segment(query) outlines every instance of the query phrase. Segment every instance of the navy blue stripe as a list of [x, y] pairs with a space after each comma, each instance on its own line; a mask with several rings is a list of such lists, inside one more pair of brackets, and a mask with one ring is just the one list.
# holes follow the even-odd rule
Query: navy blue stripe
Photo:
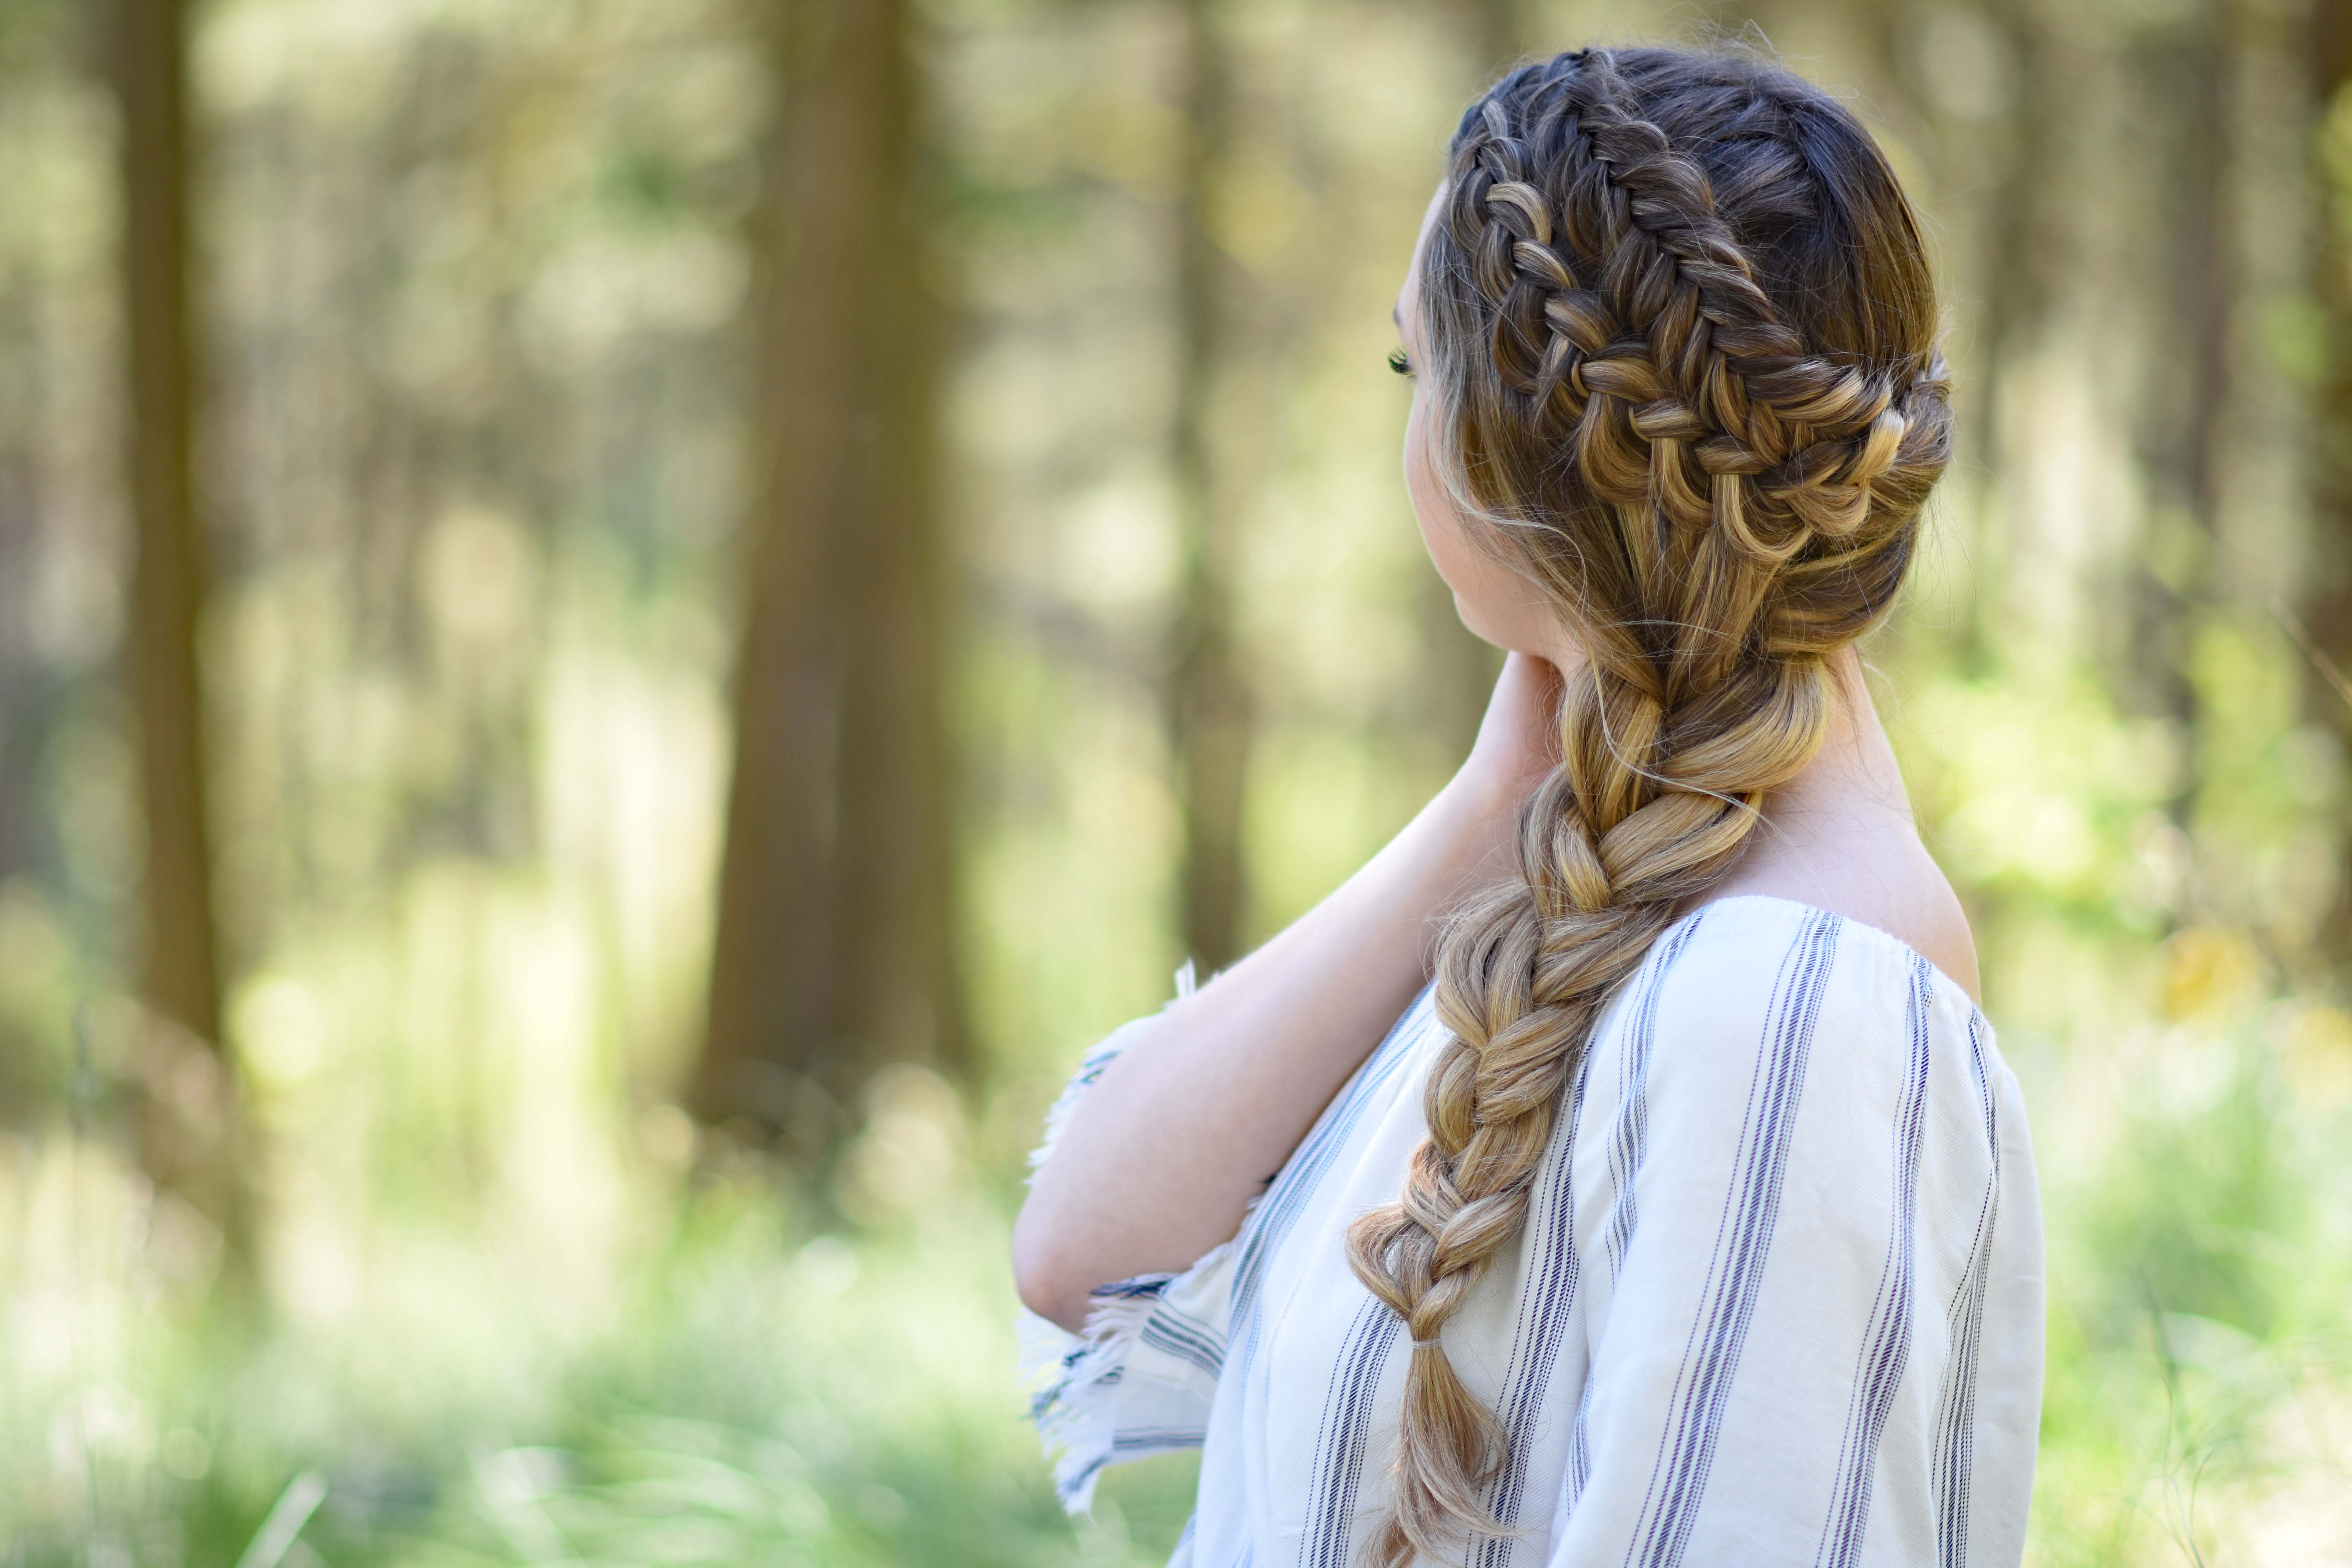
[[1980, 1033], [1981, 1015], [1971, 1015], [1969, 1042], [1990, 1171], [1967, 1270], [1948, 1310], [1951, 1358], [1939, 1406], [1931, 1478], [1937, 1524], [1938, 1568], [1956, 1568], [1966, 1561], [1970, 1509], [1975, 1405], [1983, 1314], [2000, 1188], [2000, 1150], [1993, 1086]]
[[1108, 1450], [1083, 1467], [1066, 1481], [1057, 1483], [1057, 1498], [1066, 1508], [1070, 1507], [1087, 1483], [1112, 1461], [1112, 1451]]
[[1368, 1354], [1354, 1388], [1355, 1397], [1343, 1447], [1346, 1464], [1337, 1478], [1339, 1483], [1328, 1517], [1337, 1531], [1326, 1568], [1342, 1568], [1349, 1557], [1349, 1540], [1356, 1514], [1356, 1502], [1365, 1466], [1370, 1419], [1376, 1404], [1378, 1389], [1390, 1359], [1390, 1345], [1402, 1325], [1383, 1309], [1368, 1335]]
[[1165, 1453], [1198, 1449], [1205, 1447], [1205, 1430], [1198, 1428], [1155, 1428], [1122, 1432], [1115, 1435], [1108, 1449], [1081, 1468], [1067, 1482], [1057, 1485], [1057, 1496], [1066, 1508], [1070, 1506], [1083, 1489], [1110, 1465]]
[[[1488, 1487], [1486, 1501], [1490, 1514], [1505, 1526], [1515, 1526], [1525, 1489], [1527, 1449], [1536, 1415], [1576, 1297], [1581, 1264], [1574, 1243], [1572, 1164], [1588, 1061], [1579, 1062], [1564, 1152], [1532, 1198], [1543, 1263], [1531, 1289], [1523, 1286], [1507, 1392], [1500, 1412], [1507, 1445], [1502, 1471]], [[1502, 1568], [1516, 1543], [1509, 1536], [1489, 1536], [1480, 1542], [1475, 1557], [1479, 1568]]]
[[1204, 1439], [1204, 1429], [1198, 1427], [1167, 1427], [1163, 1428], [1130, 1428], [1120, 1431], [1113, 1439], [1114, 1450], [1130, 1453], [1139, 1450], [1158, 1451], [1162, 1449], [1200, 1447]]
[[1205, 1428], [1137, 1428], [1116, 1432], [1107, 1450], [1088, 1462], [1066, 1481], [1056, 1483], [1057, 1497], [1067, 1507], [1091, 1480], [1110, 1464], [1159, 1453], [1200, 1448], [1205, 1445]]
[[[1357, 1338], [1380, 1304], [1369, 1300], [1360, 1304], [1328, 1371], [1326, 1392], [1319, 1407], [1318, 1426], [1311, 1475], [1319, 1476], [1325, 1471], [1327, 1448], [1334, 1439], [1330, 1415], [1339, 1403], [1343, 1381], [1353, 1377], [1359, 1355]], [[1311, 1535], [1312, 1510], [1310, 1506], [1307, 1524], [1301, 1528]]]
[[[1573, 1168], [1592, 1057], [1599, 1042], [1588, 1039], [1581, 1047], [1573, 1082], [1567, 1134], [1545, 1188], [1536, 1194], [1537, 1226], [1529, 1227], [1540, 1239], [1542, 1264], [1532, 1289], [1523, 1289], [1502, 1415], [1507, 1443], [1504, 1469], [1488, 1489], [1487, 1507], [1498, 1522], [1515, 1527], [1524, 1502], [1528, 1451], [1574, 1306], [1581, 1278], [1581, 1259], [1575, 1243]], [[1635, 983], [1637, 998], [1625, 1031], [1636, 1037], [1638, 1058], [1646, 1065], [1665, 980], [1699, 926], [1701, 912], [1672, 926], [1654, 945]], [[1516, 1543], [1509, 1537], [1488, 1537], [1475, 1554], [1479, 1568], [1503, 1568]]]
[[1570, 1433], [1567, 1477], [1563, 1490], [1563, 1509], [1572, 1511], [1578, 1504], [1591, 1478], [1592, 1466], [1590, 1438], [1590, 1412], [1594, 1378], [1588, 1368]]
[[[1620, 1109], [1610, 1143], [1612, 1199], [1605, 1232], [1605, 1246], [1613, 1276], [1621, 1268], [1638, 1216], [1634, 1184], [1646, 1154], [1648, 1124], [1647, 1079], [1654, 1050], [1658, 988], [1654, 984], [1644, 998], [1643, 1015], [1625, 1037]], [[1698, 930], [1706, 912], [1703, 908], [1685, 919], [1662, 940], [1661, 973], [1680, 956]]]
[[1195, 1365], [1213, 1378], [1222, 1372], [1225, 1345], [1221, 1336], [1165, 1302], [1147, 1321], [1139, 1337], [1141, 1342], [1151, 1345]]
[[1645, 1568], [1676, 1568], [1687, 1543], [1707, 1482], [1716, 1444], [1773, 1238], [1798, 1103], [1801, 1098], [1812, 1039], [1842, 921], [1819, 910], [1809, 918], [1783, 959], [1751, 1083], [1748, 1110], [1703, 1298], [1706, 1303], [1692, 1331], [1627, 1563], [1639, 1559]]
[[[1039, 1392], [1032, 1400], [1029, 1417], [1033, 1422], [1040, 1420], [1052, 1406], [1068, 1394], [1072, 1379], [1065, 1375]], [[1066, 1374], [1097, 1349], [1095, 1345], [1082, 1341], [1062, 1356], [1060, 1364]], [[1089, 1380], [1092, 1384], [1112, 1384], [1118, 1381], [1121, 1369], [1116, 1367]]]
[[1356, 1500], [1361, 1478], [1370, 1415], [1391, 1342], [1402, 1322], [1383, 1303], [1369, 1295], [1349, 1327], [1335, 1374], [1339, 1386], [1336, 1399], [1327, 1398], [1318, 1442], [1310, 1503], [1301, 1537], [1298, 1562], [1302, 1568], [1346, 1568]]
[[[1638, 1218], [1635, 1184], [1647, 1153], [1647, 1079], [1654, 1045], [1655, 1015], [1654, 1007], [1638, 1027], [1627, 1030], [1621, 1051], [1619, 1108], [1609, 1146], [1612, 1194], [1604, 1232], [1604, 1246], [1612, 1281], [1620, 1271]], [[1572, 1426], [1565, 1504], [1573, 1509], [1591, 1474], [1590, 1420], [1591, 1379], [1589, 1370]], [[1665, 939], [1664, 963], [1675, 961], [1695, 935], [1706, 912], [1704, 907], [1685, 918]]]
[[1244, 1224], [1232, 1290], [1228, 1333], [1242, 1343], [1241, 1367], [1245, 1371], [1253, 1363], [1260, 1336], [1261, 1315], [1255, 1310], [1270, 1259], [1296, 1224], [1361, 1115], [1372, 1092], [1388, 1079], [1409, 1053], [1432, 995], [1426, 987], [1403, 1013], [1316, 1128], [1275, 1178], [1273, 1184]]
[[1815, 1559], [1818, 1568], [1851, 1568], [1858, 1561], [1868, 1525], [1878, 1450], [1910, 1353], [1916, 1269], [1916, 1205], [1931, 1058], [1929, 1011], [1932, 1004], [1929, 967], [1924, 958], [1913, 955], [1908, 1002], [1910, 1069], [1898, 1107], [1893, 1145], [1894, 1208], [1888, 1247], [1864, 1338], [1838, 1463], [1838, 1479]]

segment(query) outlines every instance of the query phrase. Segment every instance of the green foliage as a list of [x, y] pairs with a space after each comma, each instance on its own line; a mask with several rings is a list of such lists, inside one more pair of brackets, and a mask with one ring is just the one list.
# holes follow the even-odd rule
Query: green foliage
[[233, 1342], [190, 1304], [140, 1331], [136, 1384], [79, 1380], [46, 1408], [5, 1407], [12, 1452], [51, 1454], [68, 1465], [44, 1480], [18, 1466], [1, 1500], [15, 1563], [232, 1563], [293, 1488], [324, 1486], [288, 1562], [415, 1565], [516, 1563], [1102, 1564], [1151, 1562], [1170, 1548], [1186, 1509], [1181, 1466], [1119, 1479], [1087, 1525], [1072, 1531], [1017, 1419], [1001, 1208], [960, 1197], [853, 1236], [804, 1234], [773, 1173], [740, 1161], [736, 1172], [672, 1192], [592, 1321], [535, 1295], [527, 1271], [485, 1266], [494, 1237], [413, 1250], [380, 1290], [411, 1298], [403, 1310], [374, 1301], [331, 1332], [280, 1321], [264, 1339]]
[[[205, 1101], [145, 1047], [121, 947], [138, 844], [129, 750], [108, 667], [119, 629], [110, 130], [77, 6], [0, 2], [0, 1567], [250, 1568], [522, 1563], [1144, 1564], [1163, 1561], [1187, 1511], [1191, 1465], [1165, 1458], [1111, 1475], [1090, 1523], [1061, 1518], [1014, 1389], [1004, 1236], [1042, 1110], [1081, 1045], [1166, 995], [1178, 832], [1159, 680], [1176, 564], [1165, 472], [1170, 243], [1181, 65], [1171, 11], [1136, 0], [943, 0], [922, 9], [949, 423], [966, 959], [982, 1068], [967, 1084], [900, 1071], [842, 1110], [857, 1135], [820, 1179], [699, 1135], [672, 1104], [695, 1041], [728, 743], [722, 714], [745, 474], [747, 210], [771, 94], [746, 8], [709, 0], [217, 0], [198, 28], [219, 584], [210, 615], [224, 917], [238, 955], [230, 1014], [261, 1226], [264, 1313], [243, 1321], [211, 1297], [221, 1238], [143, 1176], [121, 1107], [131, 1089]], [[1791, 58], [1861, 96], [1926, 205], [1951, 301], [1964, 436], [1911, 604], [1873, 653], [1923, 830], [1969, 907], [2001, 1047], [2026, 1086], [2048, 1215], [2050, 1370], [2031, 1561], [2047, 1566], [2339, 1561], [2351, 1547], [2352, 1273], [2352, 1028], [2324, 925], [2343, 892], [2346, 732], [2279, 612], [2308, 586], [2293, 401], [2326, 371], [2295, 215], [2347, 212], [2352, 108], [2314, 117], [2328, 192], [2302, 186], [2303, 62], [2280, 15], [2247, 16], [2238, 174], [2239, 354], [2219, 519], [2192, 517], [2178, 479], [2179, 279], [2166, 276], [2178, 121], [2177, 5], [1890, 6], [1806, 0], [1770, 18]], [[1480, 47], [1458, 8], [1294, 1], [1233, 7], [1239, 139], [1213, 226], [1249, 317], [1215, 433], [1245, 550], [1236, 628], [1259, 710], [1246, 829], [1253, 933], [1278, 927], [1361, 860], [1446, 774], [1467, 691], [1433, 669], [1426, 569], [1396, 475], [1389, 302]], [[1655, 6], [1519, 6], [1529, 44], [1655, 33]]]

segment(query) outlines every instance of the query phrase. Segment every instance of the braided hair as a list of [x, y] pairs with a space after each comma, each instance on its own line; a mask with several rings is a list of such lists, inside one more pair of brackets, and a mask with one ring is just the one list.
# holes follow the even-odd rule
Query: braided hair
[[1671, 921], [1725, 873], [1757, 825], [1763, 797], [1795, 776], [1820, 749], [1836, 696], [1826, 659], [1885, 616], [1908, 567], [1926, 497], [1948, 458], [1952, 426], [1932, 287], [1916, 219], [1885, 156], [1843, 105], [1780, 68], [1745, 56], [1647, 48], [1576, 51], [1514, 69], [1467, 110], [1453, 140], [1448, 181], [1420, 260], [1423, 358], [1436, 469], [1474, 534], [1541, 587], [1591, 656], [1567, 678], [1559, 720], [1562, 759], [1526, 805], [1517, 842], [1520, 874], [1454, 912], [1438, 947], [1435, 1007], [1450, 1036], [1426, 1086], [1427, 1138], [1413, 1154], [1400, 1201], [1360, 1216], [1347, 1238], [1354, 1272], [1410, 1329], [1411, 1350], [1391, 1510], [1370, 1542], [1375, 1568], [1396, 1568], [1474, 1535], [1506, 1533], [1486, 1495], [1510, 1457], [1511, 1436], [1461, 1382], [1438, 1340], [1492, 1257], [1518, 1238], [1564, 1092], [1601, 1006]]

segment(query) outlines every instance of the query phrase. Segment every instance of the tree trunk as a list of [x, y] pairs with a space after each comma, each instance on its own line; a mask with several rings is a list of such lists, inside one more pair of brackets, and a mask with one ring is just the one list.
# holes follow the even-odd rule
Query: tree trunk
[[1212, 207], [1231, 132], [1230, 70], [1218, 0], [1185, 0], [1188, 83], [1180, 200], [1177, 299], [1180, 353], [1172, 458], [1180, 532], [1180, 582], [1168, 700], [1181, 817], [1181, 922], [1187, 954], [1209, 973], [1238, 957], [1245, 889], [1242, 831], [1253, 718], [1251, 699], [1234, 647], [1233, 609], [1236, 546], [1228, 492], [1219, 482], [1212, 416], [1232, 329], [1226, 261], [1211, 236]]
[[132, 543], [126, 656], [145, 831], [142, 987], [153, 1024], [136, 1047], [142, 1162], [158, 1185], [180, 1194], [220, 1226], [233, 1268], [242, 1258], [242, 1205], [235, 1165], [233, 1073], [221, 1046], [219, 957], [214, 910], [198, 636], [208, 576], [192, 453], [201, 379], [193, 306], [186, 18], [184, 0], [118, 0], [110, 65], [120, 113], [122, 295], [127, 351], [127, 468]]
[[952, 954], [951, 784], [941, 718], [942, 563], [931, 495], [935, 363], [942, 314], [920, 268], [914, 100], [906, 8], [896, 0], [832, 0], [823, 5], [768, 6], [780, 98], [755, 224], [755, 477], [743, 547], [745, 613], [732, 694], [735, 742], [704, 1048], [691, 1100], [708, 1121], [747, 1120], [808, 1157], [827, 1149], [853, 1122], [856, 1094], [877, 1066], [898, 1059], [961, 1063], [964, 1043]]
[[[2049, 328], [2053, 305], [2047, 281], [2050, 255], [2057, 244], [2050, 221], [2053, 171], [2048, 147], [2060, 128], [2059, 82], [2064, 74], [2053, 58], [2053, 41], [2033, 0], [2002, 0], [1987, 17], [2014, 48], [2017, 81], [1991, 192], [1981, 208], [1984, 237], [1979, 331], [1983, 347], [1974, 384], [1958, 388], [1963, 418], [1970, 420], [1983, 450], [1985, 469], [2013, 486], [2027, 467], [2023, 451], [2010, 450], [2005, 387], [2040, 344]], [[2001, 505], [1994, 485], [1982, 492], [1973, 522], [1980, 556], [1993, 563], [1990, 571], [1970, 572], [1959, 651], [1961, 666], [1972, 677], [1995, 670], [2002, 634], [1995, 609], [2005, 598], [2017, 545], [2012, 507]], [[1997, 518], [2007, 537], [1990, 539], [1987, 523]], [[1958, 133], [1976, 142], [1982, 138], [1971, 128]]]
[[920, 1061], [958, 1072], [970, 1066], [956, 959], [952, 745], [946, 729], [945, 659], [951, 625], [946, 552], [935, 493], [940, 374], [951, 314], [918, 262], [931, 225], [905, 16], [892, 5], [891, 43], [878, 62], [875, 135], [881, 165], [874, 186], [888, 237], [868, 264], [876, 441], [868, 511], [835, 535], [851, 545], [842, 568], [843, 597], [858, 607], [847, 626], [837, 780], [845, 1027], [861, 1062]]
[[[2158, 485], [2153, 526], [2184, 532], [2179, 540], [2155, 539], [2149, 555], [2172, 566], [2141, 572], [2137, 665], [2155, 676], [2154, 708], [2179, 726], [2183, 759], [2166, 808], [2179, 828], [2192, 837], [2200, 779], [2202, 712], [2191, 666], [2199, 624], [2210, 605], [2220, 530], [2221, 424], [2231, 393], [2229, 360], [2233, 264], [2228, 183], [2234, 128], [2230, 98], [2235, 36], [2228, 0], [2210, 0], [2165, 48], [2154, 83], [2160, 100], [2179, 103], [2173, 166], [2174, 237], [2168, 290], [2155, 319], [2178, 325], [2181, 357], [2156, 378], [2157, 396], [2142, 455]], [[2188, 900], [2199, 898], [2193, 874]]]
[[[2325, 321], [2325, 370], [2313, 408], [2311, 478], [2311, 586], [2303, 607], [2310, 655], [2319, 667], [2305, 678], [2306, 710], [2352, 749], [2352, 163], [2346, 159], [2352, 142], [2330, 124], [2335, 116], [2347, 112], [2344, 98], [2352, 82], [2352, 0], [2316, 0], [2310, 14], [2314, 110], [2311, 184], [2315, 205], [2313, 292]], [[2338, 826], [2341, 838], [2336, 901], [2320, 932], [2321, 954], [2341, 973], [2352, 967], [2352, 822]]]
[[146, 822], [146, 991], [151, 1006], [205, 1041], [219, 1040], [219, 983], [212, 900], [197, 633], [207, 578], [191, 467], [197, 377], [191, 314], [188, 142], [184, 94], [184, 7], [181, 0], [121, 0], [115, 78], [121, 104], [124, 300], [129, 361], [129, 474], [134, 542], [129, 637], [131, 694], [140, 738], [142, 797]]

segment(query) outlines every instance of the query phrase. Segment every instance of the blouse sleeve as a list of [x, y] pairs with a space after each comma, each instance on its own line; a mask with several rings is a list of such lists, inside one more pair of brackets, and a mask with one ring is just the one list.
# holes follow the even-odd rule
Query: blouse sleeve
[[2042, 1268], [2037, 1203], [2017, 1087], [1967, 998], [1900, 943], [1813, 910], [1775, 940], [1691, 966], [1656, 994], [1654, 1019], [1587, 1063], [1582, 1117], [1599, 1133], [1573, 1150], [1575, 1195], [1594, 1302], [1588, 1365], [1552, 1528], [1551, 1568], [1633, 1564], [2016, 1564], [2021, 1552], [2038, 1419]]
[[[1024, 1309], [1016, 1321], [1024, 1384], [1033, 1391], [1030, 1415], [1054, 1463], [1056, 1492], [1073, 1514], [1089, 1509], [1097, 1478], [1108, 1465], [1201, 1446], [1225, 1350], [1234, 1247], [1229, 1241], [1181, 1272], [1145, 1275], [1097, 1287], [1083, 1331], [1075, 1334]], [[1139, 1020], [1125, 1025], [1088, 1052], [1048, 1113], [1044, 1141], [1029, 1160], [1033, 1170], [1045, 1163], [1076, 1104], [1131, 1038]], [[1190, 964], [1176, 976], [1180, 998], [1192, 988]]]

